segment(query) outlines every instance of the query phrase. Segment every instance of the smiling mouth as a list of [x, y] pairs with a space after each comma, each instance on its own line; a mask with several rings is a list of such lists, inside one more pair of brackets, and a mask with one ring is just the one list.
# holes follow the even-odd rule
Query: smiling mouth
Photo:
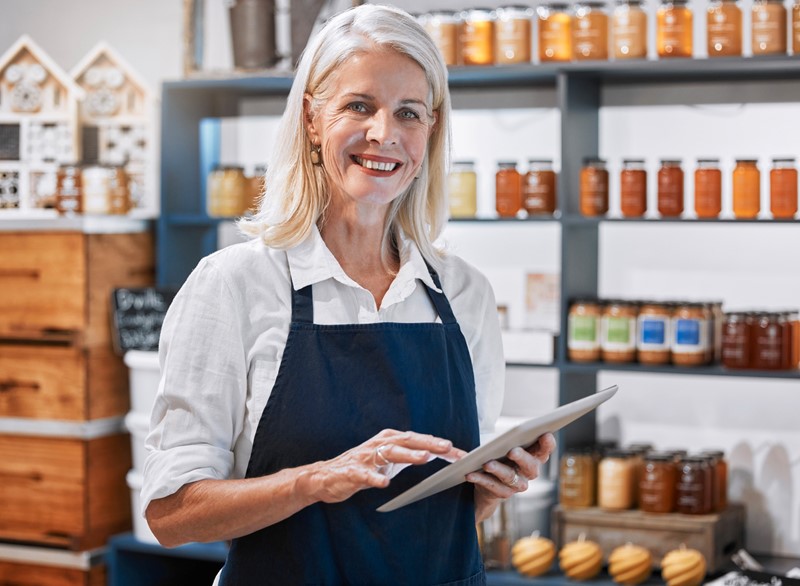
[[370, 170], [376, 171], [389, 172], [393, 171], [400, 166], [400, 163], [380, 162], [359, 157], [354, 155], [351, 158], [356, 164]]

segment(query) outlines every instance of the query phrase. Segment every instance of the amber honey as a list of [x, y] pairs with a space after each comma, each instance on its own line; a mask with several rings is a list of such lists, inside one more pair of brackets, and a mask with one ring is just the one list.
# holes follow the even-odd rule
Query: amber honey
[[572, 57], [572, 39], [571, 26], [572, 18], [568, 12], [566, 4], [555, 3], [541, 5], [537, 10], [539, 59], [541, 62], [556, 61], [569, 61]]
[[490, 65], [494, 63], [494, 15], [490, 10], [482, 9], [472, 9], [462, 13], [462, 21], [460, 25], [460, 48], [461, 64], [466, 65]]
[[612, 34], [613, 54], [616, 59], [643, 58], [647, 56], [647, 17], [640, 0], [621, 0], [614, 9], [612, 17]]
[[532, 35], [532, 10], [522, 6], [510, 6], [499, 8], [496, 13], [495, 28], [495, 63], [500, 64], [527, 63], [531, 61]]
[[522, 206], [522, 199], [521, 178], [519, 173], [516, 168], [516, 163], [511, 161], [500, 161], [498, 164], [498, 170], [496, 173], [496, 211], [500, 217], [516, 217]]
[[523, 207], [529, 215], [554, 214], [556, 206], [556, 175], [552, 166], [552, 160], [546, 159], [530, 159], [529, 168], [522, 181], [522, 189]]
[[451, 11], [435, 11], [427, 15], [423, 20], [423, 26], [433, 40], [440, 52], [446, 65], [451, 66], [458, 64], [458, 19], [457, 14]]
[[787, 52], [787, 12], [781, 0], [755, 0], [752, 9], [752, 55], [780, 54]]
[[738, 56], [742, 54], [742, 12], [735, 0], [715, 0], [707, 7], [707, 49], [709, 57], [722, 56]]
[[675, 495], [677, 471], [672, 455], [664, 453], [655, 453], [651, 452], [645, 456], [639, 476], [639, 506], [642, 511], [654, 513], [668, 513], [673, 511], [675, 507]]
[[580, 212], [585, 216], [598, 216], [606, 214], [609, 208], [608, 192], [609, 186], [609, 178], [604, 159], [587, 158], [584, 162], [580, 175], [580, 185], [579, 200]]
[[657, 179], [658, 190], [657, 193], [658, 211], [664, 217], [678, 217], [684, 212], [684, 174], [682, 169], [680, 160], [672, 160], [664, 159], [658, 172]]
[[795, 1], [792, 7], [792, 23], [791, 27], [792, 35], [792, 50], [794, 55], [800, 54], [800, 0], [795, 0]]
[[798, 210], [798, 172], [793, 158], [775, 158], [770, 173], [770, 209], [774, 218], [781, 219], [793, 219]]
[[645, 214], [647, 205], [647, 187], [646, 189], [647, 176], [643, 160], [637, 160], [629, 159], [623, 161], [623, 166], [620, 175], [620, 202], [621, 212], [624, 217], [641, 217]]
[[575, 5], [572, 27], [572, 38], [573, 60], [604, 60], [608, 58], [608, 17], [604, 10], [604, 4], [600, 2], [584, 2]]
[[721, 211], [721, 183], [722, 177], [718, 159], [698, 159], [696, 169], [694, 175], [694, 199], [695, 211], [698, 218], [714, 218], [718, 217]]
[[657, 11], [656, 28], [656, 44], [658, 57], [691, 57], [693, 53], [693, 13], [687, 5], [687, 0], [663, 0]]
[[737, 159], [733, 174], [733, 211], [736, 218], [743, 219], [755, 219], [760, 211], [760, 173], [755, 159]]

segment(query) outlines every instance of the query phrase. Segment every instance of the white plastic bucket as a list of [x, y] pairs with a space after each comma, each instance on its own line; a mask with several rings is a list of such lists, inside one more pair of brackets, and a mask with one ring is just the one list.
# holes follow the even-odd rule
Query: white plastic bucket
[[160, 377], [160, 370], [157, 352], [151, 352], [131, 350], [125, 353], [124, 362], [129, 368], [129, 381], [131, 401], [131, 409], [136, 412], [150, 414], [158, 390]]
[[127, 484], [131, 491], [131, 500], [134, 536], [140, 541], [150, 543], [158, 543], [158, 542], [149, 527], [146, 521], [140, 512], [140, 494], [143, 483], [143, 474], [137, 470], [133, 469], [127, 473], [126, 478]]
[[124, 422], [126, 428], [130, 433], [131, 448], [134, 470], [141, 472], [144, 468], [144, 462], [146, 457], [145, 440], [149, 430], [149, 425], [150, 415], [133, 411], [126, 413]]

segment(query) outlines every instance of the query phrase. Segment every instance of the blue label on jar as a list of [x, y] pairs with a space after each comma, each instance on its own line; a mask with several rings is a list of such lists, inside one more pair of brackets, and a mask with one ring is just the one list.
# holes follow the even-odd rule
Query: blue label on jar
[[645, 320], [647, 319], [641, 321], [640, 325], [641, 329], [641, 342], [647, 344], [665, 344], [665, 322], [662, 320]]
[[701, 333], [700, 330], [700, 323], [698, 320], [684, 319], [678, 319], [676, 325], [675, 339], [677, 344], [682, 345], [699, 345]]

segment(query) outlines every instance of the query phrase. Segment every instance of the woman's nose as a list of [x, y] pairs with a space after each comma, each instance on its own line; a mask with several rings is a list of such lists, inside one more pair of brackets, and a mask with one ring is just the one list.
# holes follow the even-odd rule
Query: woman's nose
[[378, 111], [370, 119], [366, 137], [368, 141], [380, 144], [389, 144], [397, 142], [396, 136], [397, 128], [395, 118], [388, 112]]

